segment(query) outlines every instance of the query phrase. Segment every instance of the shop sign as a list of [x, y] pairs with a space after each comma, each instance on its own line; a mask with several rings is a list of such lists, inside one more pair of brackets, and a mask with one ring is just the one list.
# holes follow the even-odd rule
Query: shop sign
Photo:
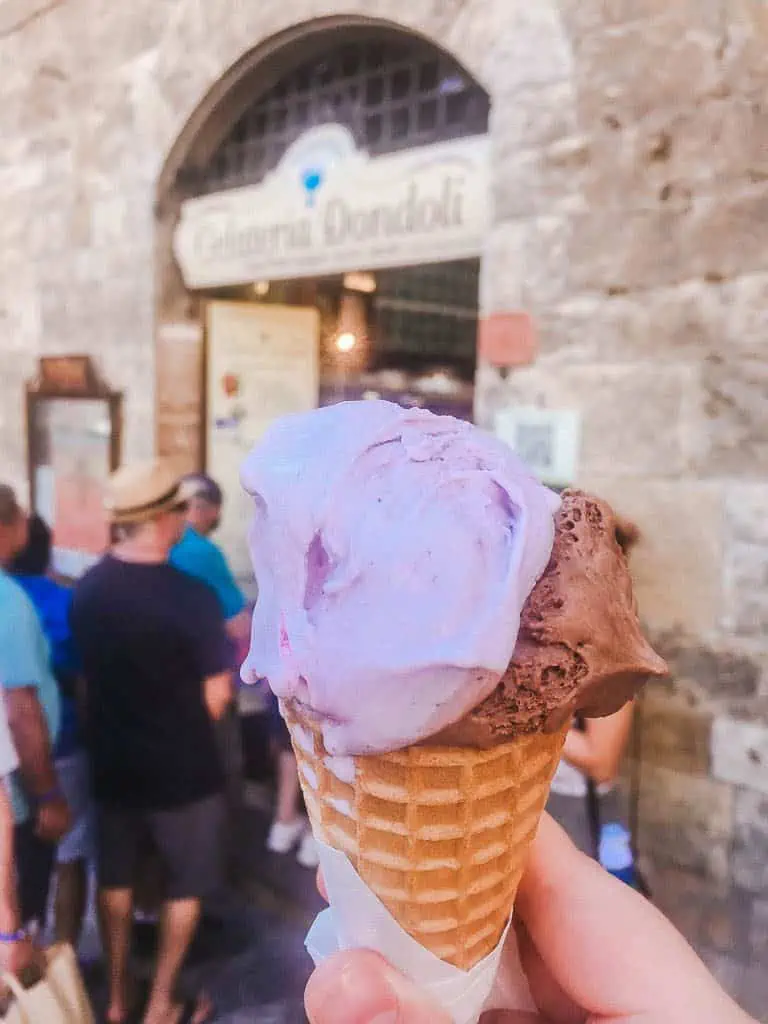
[[264, 280], [273, 280], [478, 257], [490, 222], [489, 141], [486, 136], [470, 137], [371, 158], [357, 149], [350, 131], [336, 124], [313, 129], [290, 147], [279, 166], [262, 183], [185, 201], [174, 238], [174, 252], [187, 286], [196, 289]]

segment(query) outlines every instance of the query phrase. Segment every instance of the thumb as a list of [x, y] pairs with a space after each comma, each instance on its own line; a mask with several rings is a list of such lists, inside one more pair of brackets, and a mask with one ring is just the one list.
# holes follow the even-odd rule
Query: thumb
[[365, 950], [353, 950], [340, 953], [321, 964], [311, 977], [305, 992], [305, 1006], [311, 1024], [452, 1024], [449, 1015], [395, 970], [376, 953]]

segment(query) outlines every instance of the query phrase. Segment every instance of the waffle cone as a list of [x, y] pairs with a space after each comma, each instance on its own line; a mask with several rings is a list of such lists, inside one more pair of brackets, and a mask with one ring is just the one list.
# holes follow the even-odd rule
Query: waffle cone
[[319, 840], [347, 855], [358, 873], [407, 933], [440, 959], [468, 971], [496, 947], [508, 922], [529, 847], [535, 834], [566, 733], [526, 735], [488, 750], [456, 747], [414, 746], [394, 753], [334, 759], [326, 752], [318, 725], [293, 707], [282, 707], [298, 763], [300, 780], [314, 834]]

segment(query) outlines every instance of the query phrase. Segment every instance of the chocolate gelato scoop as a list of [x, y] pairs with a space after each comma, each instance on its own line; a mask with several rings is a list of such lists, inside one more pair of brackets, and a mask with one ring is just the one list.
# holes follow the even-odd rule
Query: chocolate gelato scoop
[[464, 718], [429, 739], [432, 744], [487, 748], [525, 733], [556, 730], [576, 712], [590, 718], [611, 715], [632, 697], [648, 678], [666, 676], [667, 664], [655, 653], [641, 633], [626, 556], [616, 540], [617, 517], [605, 502], [577, 491], [565, 491], [557, 518], [555, 540], [548, 566], [524, 605], [516, 649], [509, 667], [496, 689]]

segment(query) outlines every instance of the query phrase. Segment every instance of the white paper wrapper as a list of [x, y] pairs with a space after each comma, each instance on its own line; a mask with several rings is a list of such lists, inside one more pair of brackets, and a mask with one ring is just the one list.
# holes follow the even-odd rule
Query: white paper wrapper
[[369, 948], [377, 951], [391, 964], [439, 1002], [450, 1013], [455, 1024], [476, 1024], [483, 1009], [498, 1008], [535, 1012], [535, 1006], [517, 957], [512, 932], [508, 938], [514, 949], [508, 951], [495, 989], [501, 954], [507, 938], [506, 932], [495, 950], [468, 972], [447, 964], [425, 949], [402, 929], [376, 895], [366, 886], [345, 855], [318, 841], [320, 860], [331, 906], [317, 917], [306, 938], [306, 948], [316, 964], [339, 950], [355, 948]]

